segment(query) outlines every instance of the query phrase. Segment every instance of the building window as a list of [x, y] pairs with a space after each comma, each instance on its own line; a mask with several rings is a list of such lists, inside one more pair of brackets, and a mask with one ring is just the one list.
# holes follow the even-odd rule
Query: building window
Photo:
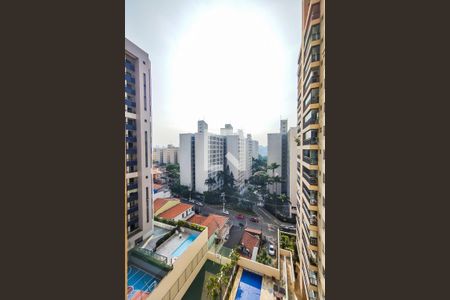
[[146, 214], [147, 224], [149, 221], [149, 189], [150, 188], [146, 187]]
[[148, 135], [147, 131], [145, 131], [145, 167], [148, 167], [148, 138], [147, 134]]
[[144, 89], [144, 109], [146, 112], [147, 108], [147, 96], [146, 89], [147, 91], [146, 84], [146, 73], [143, 73]]

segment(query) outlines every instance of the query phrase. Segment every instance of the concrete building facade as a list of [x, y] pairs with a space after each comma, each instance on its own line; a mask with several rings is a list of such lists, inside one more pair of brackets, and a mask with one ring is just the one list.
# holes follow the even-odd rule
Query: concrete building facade
[[127, 208], [127, 232], [128, 248], [132, 248], [138, 243], [150, 236], [153, 232], [152, 170], [152, 137], [151, 92], [150, 88], [151, 84], [151, 64], [148, 54], [130, 41], [125, 38], [125, 150], [126, 170], [125, 174], [126, 186]]
[[301, 298], [308, 300], [325, 300], [325, 64], [325, 0], [302, 0], [303, 21], [302, 26], [302, 40], [298, 63], [297, 137], [300, 141], [297, 169], [298, 186], [297, 201], [297, 244], [300, 260], [298, 281], [300, 282]]
[[298, 164], [297, 160], [298, 150], [298, 146], [296, 141], [297, 135], [297, 127], [291, 127], [288, 131], [287, 137], [288, 157], [287, 165], [288, 169], [288, 173], [287, 188], [290, 205], [289, 212], [291, 216], [297, 214], [297, 193], [298, 189], [297, 182], [297, 170]]

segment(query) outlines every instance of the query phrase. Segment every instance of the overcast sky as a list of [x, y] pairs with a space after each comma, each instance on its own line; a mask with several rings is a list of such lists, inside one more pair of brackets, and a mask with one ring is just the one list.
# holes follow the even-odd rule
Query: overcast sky
[[152, 66], [153, 145], [179, 144], [179, 133], [195, 132], [198, 120], [203, 119], [209, 124], [209, 131], [218, 133], [225, 123], [231, 123], [235, 129], [243, 129], [245, 134], [249, 133], [263, 145], [267, 145], [267, 133], [278, 132], [280, 118], [287, 118], [290, 127], [296, 125], [297, 74], [297, 61], [300, 44], [300, 35], [301, 13], [300, 0], [126, 0], [126, 17], [125, 36], [149, 54]]

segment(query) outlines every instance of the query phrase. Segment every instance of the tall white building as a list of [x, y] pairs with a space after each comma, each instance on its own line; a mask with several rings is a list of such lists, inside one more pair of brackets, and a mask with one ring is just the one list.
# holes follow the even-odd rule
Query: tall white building
[[155, 148], [154, 151], [153, 158], [154, 162], [161, 164], [178, 164], [178, 156], [179, 148], [170, 144], [166, 147], [163, 147], [159, 148], [159, 147]]
[[[278, 175], [281, 178], [282, 182], [274, 185], [270, 188], [271, 192], [274, 192], [279, 195], [283, 193], [287, 194], [287, 190], [288, 168], [287, 164], [288, 160], [287, 145], [287, 120], [280, 120], [280, 133], [268, 133], [268, 139], [267, 154], [268, 152], [267, 165], [270, 166], [273, 162], [280, 166], [273, 171], [274, 176]], [[269, 175], [272, 175], [272, 171], [269, 171]]]
[[[201, 193], [209, 190], [213, 190], [221, 187], [223, 183], [218, 177], [219, 171], [225, 171], [227, 166], [234, 177], [236, 186], [240, 191], [244, 186], [246, 181], [251, 174], [251, 158], [250, 154], [247, 150], [247, 141], [241, 129], [234, 133], [231, 124], [225, 124], [225, 128], [221, 128], [221, 135], [208, 132], [208, 124], [202, 120], [198, 122], [198, 128], [197, 133], [193, 133], [180, 134], [179, 160], [180, 168], [180, 184], [190, 187], [194, 191]], [[216, 183], [208, 186], [205, 182], [209, 178], [216, 179]]]
[[130, 41], [125, 38], [125, 60], [124, 64], [125, 80], [125, 152], [126, 168], [125, 173], [127, 205], [127, 230], [128, 248], [131, 248], [145, 239], [153, 233], [153, 212], [152, 189], [152, 176], [151, 171], [152, 167], [151, 102], [150, 80], [151, 72], [150, 73], [151, 66], [148, 54]]
[[252, 140], [251, 146], [252, 154], [252, 158], [257, 159], [259, 156], [259, 142], [255, 140]]
[[297, 161], [297, 156], [299, 155], [298, 146], [296, 141], [297, 133], [297, 127], [291, 127], [288, 132], [287, 136], [288, 160], [287, 164], [288, 170], [287, 188], [290, 205], [289, 211], [290, 215], [297, 213], [297, 194], [298, 188], [296, 180], [297, 180], [297, 173], [300, 169], [299, 163]]

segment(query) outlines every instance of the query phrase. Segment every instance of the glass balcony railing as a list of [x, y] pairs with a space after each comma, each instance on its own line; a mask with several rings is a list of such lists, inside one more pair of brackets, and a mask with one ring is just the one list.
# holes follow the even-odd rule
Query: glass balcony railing
[[317, 185], [318, 180], [317, 175], [311, 175], [305, 172], [303, 172], [303, 178], [305, 178], [308, 183], [313, 185]]
[[135, 90], [128, 86], [125, 86], [125, 92], [127, 92], [129, 94], [134, 95], [136, 94]]
[[134, 65], [130, 62], [126, 60], [125, 61], [125, 68], [132, 71], [135, 71], [135, 69]]
[[318, 161], [317, 158], [305, 156], [303, 156], [303, 161], [311, 165], [317, 165]]
[[126, 136], [125, 139], [125, 141], [130, 143], [137, 142], [137, 137], [133, 136]]
[[127, 212], [128, 214], [132, 213], [136, 211], [138, 211], [139, 208], [138, 205], [135, 205], [133, 206], [129, 208], [128, 208]]
[[127, 185], [127, 190], [131, 190], [136, 189], [138, 188], [138, 184], [136, 181], [135, 183], [131, 183]]
[[126, 81], [131, 83], [135, 83], [135, 78], [133, 77], [129, 74], [125, 74], [125, 79]]
[[137, 152], [137, 148], [136, 148], [132, 147], [134, 148], [129, 148], [126, 150], [126, 154], [136, 154]]
[[136, 125], [134, 124], [130, 124], [126, 123], [125, 125], [125, 129], [128, 130], [136, 130]]
[[130, 107], [136, 107], [136, 103], [133, 101], [126, 99], [125, 100], [125, 105], [129, 106]]
[[307, 128], [306, 127], [312, 124], [318, 124], [319, 122], [318, 123], [318, 118], [316, 117], [313, 117], [309, 118], [310, 119], [304, 121], [303, 128]]
[[136, 166], [137, 164], [137, 160], [129, 160], [131, 161], [127, 161], [126, 164], [128, 166]]

